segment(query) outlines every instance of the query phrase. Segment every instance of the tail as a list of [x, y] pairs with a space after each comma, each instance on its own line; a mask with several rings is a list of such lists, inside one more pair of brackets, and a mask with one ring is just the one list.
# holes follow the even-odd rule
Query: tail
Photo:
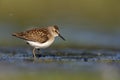
[[18, 37], [19, 35], [20, 37], [20, 33], [13, 33], [12, 36]]
[[22, 33], [14, 33], [11, 35], [19, 38], [24, 39], [24, 34]]
[[17, 36], [17, 33], [12, 33], [12, 36]]

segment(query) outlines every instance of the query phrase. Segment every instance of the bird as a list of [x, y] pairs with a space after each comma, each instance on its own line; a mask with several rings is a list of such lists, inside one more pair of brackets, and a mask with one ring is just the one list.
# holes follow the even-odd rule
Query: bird
[[64, 40], [66, 39], [60, 34], [60, 33], [59, 29], [57, 25], [51, 25], [53, 26], [49, 26], [40, 28], [36, 27], [38, 28], [34, 28], [21, 32], [16, 32], [11, 35], [21, 39], [25, 40], [29, 45], [33, 47], [32, 54], [33, 52], [33, 57], [36, 58], [36, 57], [35, 53], [36, 55], [35, 50], [38, 49], [46, 48], [49, 47], [54, 41], [56, 36], [57, 37], [58, 36]]

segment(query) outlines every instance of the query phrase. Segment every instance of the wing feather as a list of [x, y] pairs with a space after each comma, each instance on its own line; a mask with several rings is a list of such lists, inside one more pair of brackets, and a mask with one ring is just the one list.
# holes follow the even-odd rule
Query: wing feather
[[28, 30], [24, 32], [16, 33], [15, 33], [12, 35], [22, 39], [26, 40], [39, 42], [42, 43], [46, 42], [49, 38], [49, 34], [50, 36], [48, 29], [46, 28], [33, 28], [35, 29]]

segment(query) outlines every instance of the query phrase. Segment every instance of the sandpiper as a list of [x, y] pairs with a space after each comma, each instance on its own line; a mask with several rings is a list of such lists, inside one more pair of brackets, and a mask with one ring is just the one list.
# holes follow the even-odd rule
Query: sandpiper
[[12, 35], [22, 39], [26, 41], [29, 45], [34, 47], [32, 53], [33, 51], [33, 55], [35, 59], [36, 58], [35, 51], [37, 49], [46, 48], [50, 46], [54, 41], [55, 37], [58, 36], [62, 38], [64, 40], [66, 39], [60, 35], [59, 29], [57, 25], [53, 25], [55, 26], [51, 26], [40, 28], [34, 28], [23, 32], [13, 33]]

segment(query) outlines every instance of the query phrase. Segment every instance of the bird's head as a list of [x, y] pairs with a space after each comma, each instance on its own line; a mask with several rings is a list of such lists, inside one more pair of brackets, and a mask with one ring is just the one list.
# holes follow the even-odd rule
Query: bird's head
[[59, 29], [57, 25], [55, 25], [51, 27], [52, 34], [56, 37], [57, 36], [58, 36], [64, 40], [66, 39], [60, 34]]

